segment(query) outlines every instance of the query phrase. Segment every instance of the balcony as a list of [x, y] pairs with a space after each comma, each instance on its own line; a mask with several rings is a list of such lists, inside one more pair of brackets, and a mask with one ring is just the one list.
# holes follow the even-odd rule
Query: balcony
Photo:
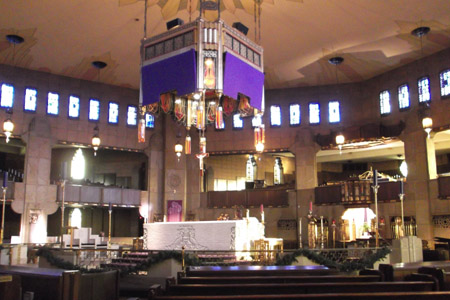
[[[65, 191], [65, 203], [75, 203], [87, 205], [109, 205], [109, 203], [120, 206], [140, 206], [141, 191], [133, 189], [125, 189], [113, 187], [94, 186], [74, 185], [66, 184]], [[61, 186], [58, 186], [57, 201], [62, 202], [62, 190]]]

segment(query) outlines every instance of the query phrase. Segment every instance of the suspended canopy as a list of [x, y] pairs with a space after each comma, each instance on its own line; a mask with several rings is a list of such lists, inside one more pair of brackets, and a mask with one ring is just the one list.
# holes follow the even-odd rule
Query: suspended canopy
[[[157, 112], [161, 108], [165, 113], [173, 112], [174, 117], [188, 128], [192, 125], [201, 130], [204, 123], [216, 123], [216, 127], [221, 125], [217, 120], [218, 114], [232, 115], [237, 109], [243, 116], [262, 114], [264, 110], [264, 93], [263, 48], [251, 41], [239, 31], [227, 25], [221, 20], [210, 22], [200, 18], [195, 21], [178, 27], [162, 34], [142, 41], [143, 64], [141, 69], [142, 79], [141, 87], [143, 111]], [[199, 109], [204, 114], [199, 114]]]

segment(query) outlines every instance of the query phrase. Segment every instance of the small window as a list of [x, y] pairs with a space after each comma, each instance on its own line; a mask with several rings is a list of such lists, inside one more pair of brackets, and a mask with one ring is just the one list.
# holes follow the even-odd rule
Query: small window
[[132, 126], [136, 126], [137, 124], [137, 107], [135, 106], [129, 105], [127, 111], [127, 125]]
[[14, 97], [14, 88], [12, 85], [6, 84], [2, 84], [1, 89], [1, 93], [0, 106], [4, 108], [11, 108], [13, 107]]
[[262, 117], [259, 113], [258, 115], [255, 115], [252, 119], [252, 126], [253, 128], [260, 127], [262, 124]]
[[320, 104], [318, 103], [309, 103], [309, 123], [312, 124], [320, 124]]
[[119, 104], [114, 102], [109, 102], [108, 117], [108, 123], [113, 124], [118, 124], [119, 116]]
[[301, 114], [300, 105], [298, 104], [291, 104], [289, 108], [290, 116], [290, 125], [293, 126], [300, 125], [301, 119]]
[[281, 110], [280, 106], [276, 105], [272, 105], [270, 108], [270, 118], [271, 126], [276, 127], [282, 126], [281, 125]]
[[381, 115], [386, 115], [391, 113], [390, 94], [388, 90], [387, 90], [380, 92], [380, 111]]
[[427, 77], [423, 77], [418, 80], [418, 89], [419, 99], [419, 103], [429, 102], [431, 99], [430, 89], [430, 85], [429, 78]]
[[340, 110], [340, 105], [339, 101], [330, 101], [328, 105], [329, 121], [329, 123], [338, 123], [341, 121]]
[[449, 96], [450, 94], [450, 69], [449, 69], [440, 73], [440, 77], [441, 95], [442, 97]]
[[34, 112], [36, 111], [37, 103], [37, 90], [35, 89], [30, 88], [26, 88], [25, 92], [24, 103], [24, 110], [30, 112]]
[[152, 114], [148, 113], [146, 113], [145, 116], [145, 120], [146, 128], [154, 128], [154, 116]]
[[100, 113], [100, 101], [96, 99], [90, 99], [89, 104], [89, 120], [92, 121], [99, 121]]
[[78, 119], [80, 114], [80, 98], [76, 96], [70, 95], [72, 96], [69, 96], [68, 115], [70, 119], [71, 118]]
[[47, 104], [47, 114], [52, 115], [58, 115], [59, 113], [59, 94], [50, 92], [48, 93]]
[[398, 87], [398, 93], [399, 109], [402, 110], [406, 109], [410, 107], [410, 99], [409, 88], [408, 84], [404, 84]]
[[241, 114], [234, 114], [233, 117], [233, 128], [236, 129], [242, 129], [243, 127], [243, 120], [240, 115]]

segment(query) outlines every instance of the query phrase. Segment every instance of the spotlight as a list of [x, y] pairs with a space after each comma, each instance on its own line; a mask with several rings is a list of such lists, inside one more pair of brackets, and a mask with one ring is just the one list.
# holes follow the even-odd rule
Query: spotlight
[[175, 28], [184, 24], [184, 21], [182, 19], [178, 18], [171, 20], [166, 23], [167, 29], [168, 30]]

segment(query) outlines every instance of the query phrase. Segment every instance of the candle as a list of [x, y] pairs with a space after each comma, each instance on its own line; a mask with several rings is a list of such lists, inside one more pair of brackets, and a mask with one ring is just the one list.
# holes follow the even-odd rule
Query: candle
[[264, 213], [263, 211], [261, 214], [261, 222], [264, 223], [265, 222]]
[[261, 213], [264, 213], [264, 207], [262, 203], [260, 206], [260, 209]]
[[400, 194], [402, 194], [403, 196], [404, 192], [404, 183], [403, 179], [401, 179], [400, 184]]
[[310, 201], [310, 205], [309, 210], [312, 211], [312, 201]]
[[377, 170], [374, 170], [373, 173], [373, 185], [376, 186], [378, 185], [378, 174]]
[[110, 201], [109, 206], [109, 211], [112, 211], [112, 203]]
[[3, 187], [6, 188], [7, 186], [8, 176], [8, 172], [4, 171], [3, 176], [4, 174], [3, 179]]
[[246, 212], [246, 217], [248, 220], [249, 216], [249, 209], [247, 209]]
[[61, 175], [63, 180], [67, 179], [68, 171], [68, 164], [66, 160], [65, 162], [63, 162], [62, 166]]

